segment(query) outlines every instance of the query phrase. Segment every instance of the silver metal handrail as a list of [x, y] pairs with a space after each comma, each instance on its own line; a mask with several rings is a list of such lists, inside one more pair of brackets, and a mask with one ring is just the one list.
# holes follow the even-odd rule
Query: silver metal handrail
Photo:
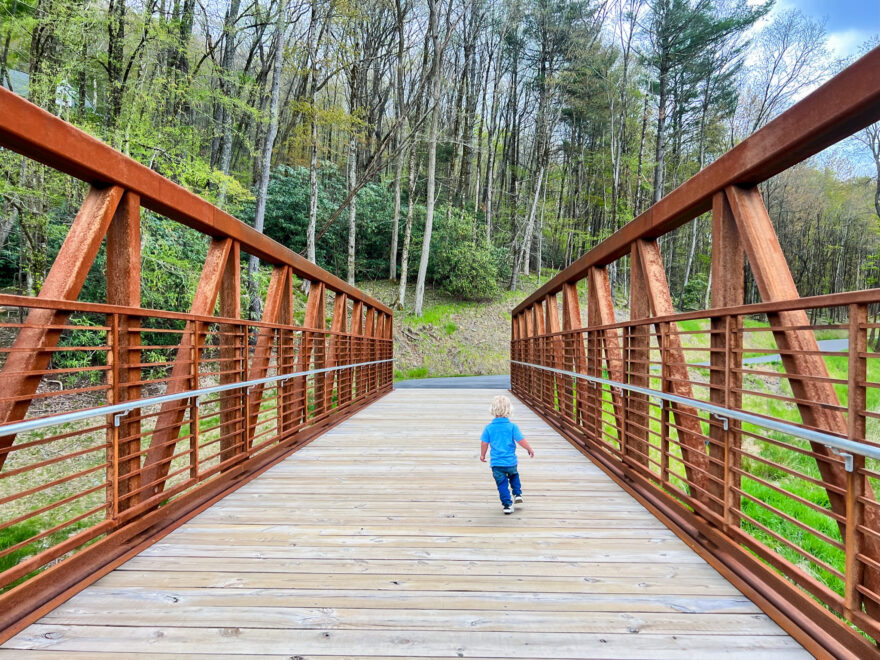
[[284, 382], [293, 378], [325, 373], [334, 371], [394, 362], [394, 358], [344, 365], [299, 372], [286, 373], [273, 376], [182, 392], [177, 394], [164, 395], [57, 415], [18, 422], [0, 427], [0, 437], [17, 434], [69, 422], [105, 415], [114, 415], [114, 426], [118, 426], [122, 417], [136, 409], [164, 403], [195, 398], [226, 391], [245, 388], [249, 389], [256, 386], [280, 381]]
[[838, 452], [844, 460], [847, 471], [853, 471], [853, 455], [860, 455], [880, 461], [880, 448], [875, 447], [835, 436], [830, 434], [801, 427], [791, 424], [685, 397], [611, 380], [531, 363], [514, 360], [510, 360], [511, 364], [535, 368], [564, 375], [594, 383], [630, 391], [697, 408], [708, 412], [724, 423], [726, 429], [728, 419], [734, 419], [818, 443]]

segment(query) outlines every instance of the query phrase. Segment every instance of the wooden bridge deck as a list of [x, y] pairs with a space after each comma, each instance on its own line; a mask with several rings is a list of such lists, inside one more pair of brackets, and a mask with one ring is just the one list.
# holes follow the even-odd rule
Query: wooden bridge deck
[[487, 466], [479, 462], [478, 432], [488, 420], [489, 390], [398, 390], [348, 420], [160, 541], [4, 644], [0, 658], [155, 657], [425, 657], [546, 658], [627, 657], [810, 657], [797, 643], [651, 515], [522, 404], [513, 414], [538, 454], [534, 460], [520, 459], [526, 502], [511, 516], [503, 516]]

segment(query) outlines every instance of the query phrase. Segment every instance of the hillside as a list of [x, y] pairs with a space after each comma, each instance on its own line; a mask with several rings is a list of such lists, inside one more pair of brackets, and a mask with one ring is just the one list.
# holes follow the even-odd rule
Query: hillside
[[[531, 277], [522, 283], [522, 288], [514, 292], [505, 291], [495, 300], [478, 303], [457, 301], [433, 289], [426, 289], [424, 313], [417, 317], [407, 311], [395, 313], [395, 375], [396, 379], [470, 375], [489, 375], [508, 373], [511, 310], [538, 286], [537, 278]], [[386, 281], [358, 282], [359, 287], [381, 301], [390, 305], [396, 297], [397, 285]]]

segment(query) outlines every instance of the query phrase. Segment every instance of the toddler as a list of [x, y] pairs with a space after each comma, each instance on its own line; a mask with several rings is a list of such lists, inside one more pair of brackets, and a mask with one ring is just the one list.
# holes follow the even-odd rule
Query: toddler
[[[516, 445], [521, 445], [528, 453], [530, 457], [534, 457], [534, 452], [516, 425], [510, 421], [512, 406], [509, 398], [503, 395], [493, 397], [490, 410], [495, 419], [484, 428], [481, 437], [481, 451], [480, 460], [485, 463], [487, 450], [491, 449], [491, 469], [499, 492], [504, 514], [511, 514], [514, 510], [514, 502], [523, 503], [521, 482], [517, 470]], [[508, 485], [508, 481], [513, 491], [512, 498]]]

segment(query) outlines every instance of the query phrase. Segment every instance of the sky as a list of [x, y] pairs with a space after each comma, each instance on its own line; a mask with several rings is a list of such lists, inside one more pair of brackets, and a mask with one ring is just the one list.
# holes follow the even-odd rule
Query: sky
[[[877, 38], [880, 33], [880, 0], [777, 0], [772, 13], [798, 7], [803, 13], [816, 18], [826, 20], [829, 49], [836, 58], [854, 58], [859, 55], [866, 41]], [[853, 168], [852, 175], [874, 176], [876, 172], [869, 150], [860, 143], [849, 139], [824, 151], [819, 157], [820, 162], [824, 156], [832, 160], [843, 157]]]
[[880, 0], [777, 0], [774, 12], [791, 8], [798, 8], [805, 14], [819, 19], [823, 18], [827, 20], [826, 25], [829, 37], [829, 47], [836, 57], [850, 57], [856, 55], [867, 40], [880, 34]]

